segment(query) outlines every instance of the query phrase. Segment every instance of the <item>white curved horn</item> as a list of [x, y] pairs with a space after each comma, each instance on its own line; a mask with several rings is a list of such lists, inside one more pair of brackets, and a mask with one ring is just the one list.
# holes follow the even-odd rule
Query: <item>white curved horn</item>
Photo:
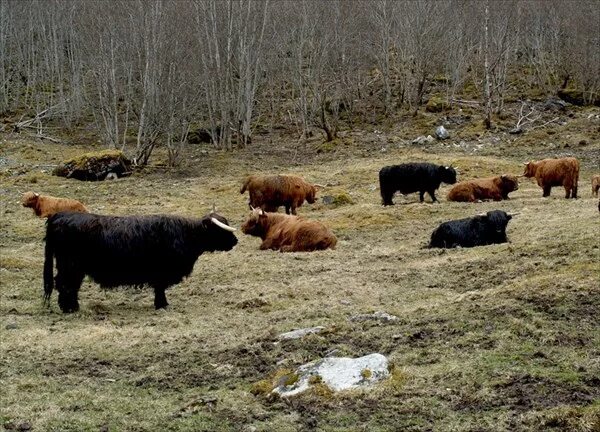
[[319, 188], [325, 188], [325, 186], [320, 184], [313, 184], [314, 187]]
[[510, 216], [514, 216], [513, 217], [518, 215], [522, 212], [517, 212], [515, 213], [510, 213]]
[[227, 231], [232, 232], [236, 231], [236, 228], [231, 227], [221, 222], [215, 218], [211, 216], [211, 220], [214, 224]]

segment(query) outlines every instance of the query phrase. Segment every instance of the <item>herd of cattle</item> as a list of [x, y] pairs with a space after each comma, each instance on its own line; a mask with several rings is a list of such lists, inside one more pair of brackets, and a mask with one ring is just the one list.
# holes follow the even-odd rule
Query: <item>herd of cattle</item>
[[[114, 287], [122, 285], [148, 285], [154, 289], [156, 310], [168, 306], [164, 291], [190, 274], [197, 259], [203, 252], [230, 251], [238, 242], [228, 221], [214, 211], [200, 219], [161, 215], [137, 216], [110, 216], [93, 214], [79, 201], [27, 192], [23, 197], [23, 206], [32, 208], [36, 216], [47, 217], [45, 256], [43, 275], [45, 298], [47, 303], [55, 286], [58, 292], [58, 304], [64, 313], [79, 310], [78, 292], [86, 274], [103, 287]], [[338, 241], [332, 231], [322, 223], [296, 216], [296, 209], [305, 202], [314, 203], [319, 185], [311, 184], [296, 176], [248, 176], [241, 188], [242, 195], [248, 190], [251, 213], [241, 227], [242, 233], [262, 238], [260, 248], [292, 252], [334, 249]], [[507, 199], [509, 193], [518, 189], [517, 176], [508, 175], [458, 182], [455, 168], [427, 163], [408, 163], [381, 168], [379, 175], [380, 189], [383, 205], [392, 205], [395, 192], [406, 194], [418, 192], [422, 202], [426, 191], [436, 203], [435, 191], [444, 183], [453, 185], [447, 196], [449, 201], [475, 202], [488, 199], [496, 201]], [[499, 209], [473, 217], [445, 222], [432, 232], [429, 248], [472, 247], [507, 242], [506, 227], [513, 216]], [[523, 177], [534, 177], [547, 198], [553, 186], [564, 186], [567, 198], [576, 198], [580, 164], [574, 157], [527, 162]], [[600, 185], [600, 174], [592, 177], [592, 193], [597, 196]], [[283, 205], [287, 214], [276, 213]]]

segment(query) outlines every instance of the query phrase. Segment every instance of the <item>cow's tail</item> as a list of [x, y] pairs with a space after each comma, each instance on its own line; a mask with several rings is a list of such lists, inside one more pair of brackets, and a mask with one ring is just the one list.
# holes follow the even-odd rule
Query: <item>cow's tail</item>
[[252, 179], [252, 176], [249, 176], [244, 182], [240, 190], [240, 194], [244, 194], [248, 187]]
[[45, 241], [45, 258], [43, 271], [44, 291], [44, 302], [48, 305], [54, 286], [54, 277], [53, 273], [54, 259], [54, 240], [50, 230], [50, 224], [48, 223]]

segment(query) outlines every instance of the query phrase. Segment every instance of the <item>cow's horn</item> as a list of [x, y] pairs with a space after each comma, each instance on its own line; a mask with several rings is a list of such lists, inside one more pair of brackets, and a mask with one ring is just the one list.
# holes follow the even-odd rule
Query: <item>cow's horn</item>
[[486, 216], [487, 216], [487, 213], [481, 213], [476, 216], [483, 216], [481, 217]]
[[34, 196], [38, 197], [41, 195], [39, 193], [35, 193], [34, 191]]
[[212, 208], [212, 213], [215, 213], [216, 211], [216, 207], [215, 203], [213, 203]]
[[251, 211], [255, 211], [255, 208], [254, 207], [250, 205], [250, 207]]
[[315, 184], [313, 185], [317, 188], [325, 188], [325, 186], [320, 184]]
[[522, 212], [517, 212], [515, 213], [511, 213], [510, 216], [514, 216], [513, 217], [518, 215]]
[[236, 228], [231, 227], [221, 222], [215, 218], [213, 217], [211, 217], [211, 221], [216, 225], [225, 230], [232, 232], [236, 231]]

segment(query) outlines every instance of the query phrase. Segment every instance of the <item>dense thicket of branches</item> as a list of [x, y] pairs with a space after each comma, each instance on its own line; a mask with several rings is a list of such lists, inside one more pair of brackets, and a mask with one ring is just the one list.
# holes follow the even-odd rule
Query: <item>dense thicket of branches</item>
[[137, 163], [146, 163], [155, 145], [167, 145], [172, 163], [176, 163], [191, 127], [203, 126], [212, 134], [214, 145], [225, 148], [248, 145], [257, 119], [294, 126], [301, 137], [318, 128], [329, 140], [336, 137], [342, 111], [351, 112], [356, 103], [368, 98], [374, 109], [388, 115], [402, 108], [415, 109], [428, 98], [432, 82], [443, 85], [443, 96], [450, 104], [468, 85], [480, 95], [483, 107], [501, 112], [510, 71], [526, 67], [532, 83], [542, 93], [553, 93], [567, 77], [591, 100], [600, 90], [600, 9], [596, 0], [569, 2], [558, 0], [515, 1], [437, 0], [396, 1], [388, 0], [113, 0], [109, 3], [92, 0], [0, 0], [0, 112], [25, 111], [41, 129], [45, 119], [61, 120], [68, 127], [91, 119], [107, 144], [134, 152]]

